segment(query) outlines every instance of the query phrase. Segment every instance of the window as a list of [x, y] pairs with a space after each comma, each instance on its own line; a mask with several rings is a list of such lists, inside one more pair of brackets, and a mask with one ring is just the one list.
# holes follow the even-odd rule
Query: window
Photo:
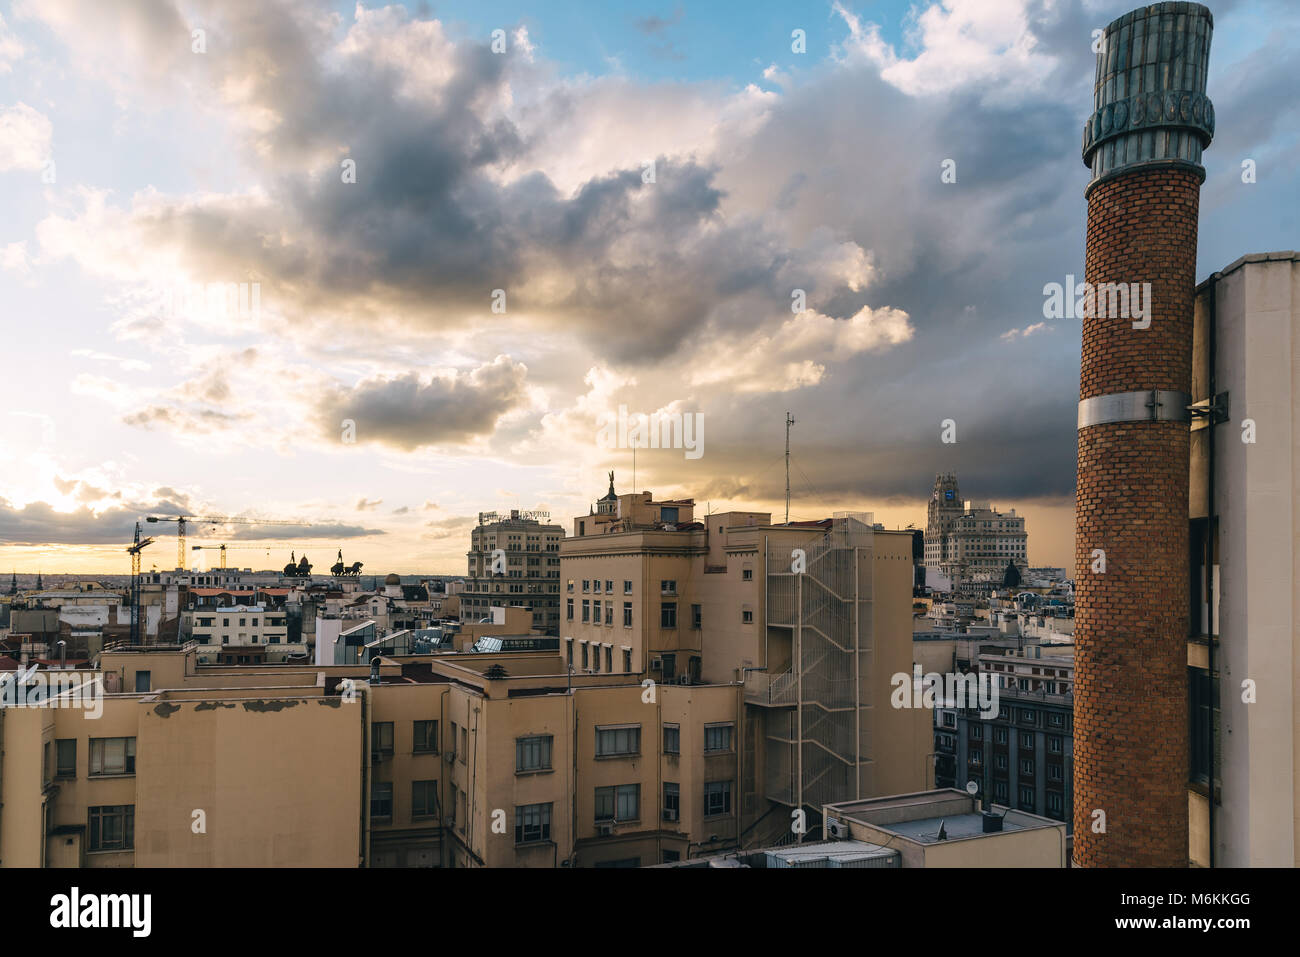
[[596, 595], [602, 593], [602, 584], [600, 580], [594, 580], [593, 583], [593, 591]]
[[943, 723], [945, 727], [953, 728], [956, 726], [955, 715], [950, 712], [943, 712]]
[[[1056, 712], [1049, 712], [1048, 717], [1048, 724], [1052, 727], [1059, 728], [1064, 726], [1064, 715]], [[1064, 686], [1062, 690], [1064, 691]]]
[[1035, 746], [1034, 734], [1030, 733], [1026, 733], [1022, 732], [1019, 736], [1020, 749], [1033, 750]]
[[552, 803], [523, 805], [515, 808], [515, 844], [521, 844], [550, 841], [550, 831]]
[[56, 777], [76, 777], [76, 739], [58, 739], [56, 743]]
[[551, 769], [553, 736], [548, 735], [516, 738], [516, 772], [525, 772]]
[[1188, 668], [1189, 704], [1189, 780], [1203, 784], [1209, 784], [1210, 769], [1209, 750], [1213, 748], [1216, 767], [1220, 767], [1220, 722], [1221, 716], [1218, 680], [1206, 669]]
[[661, 595], [676, 595], [676, 580], [661, 580]]
[[588, 670], [589, 666], [589, 650], [586, 641], [581, 642], [581, 667], [583, 671]]
[[454, 782], [449, 782], [449, 794], [450, 798], [448, 812], [449, 815], [448, 826], [454, 826], [456, 821], [456, 813], [459, 806], [458, 799], [458, 788]]
[[372, 753], [376, 755], [387, 754], [392, 754], [394, 749], [393, 738], [393, 722], [374, 722], [372, 726]]
[[623, 625], [626, 629], [632, 627], [632, 602], [624, 602], [622, 611], [623, 613]]
[[742, 581], [753, 581], [753, 570], [750, 568], [743, 568], [742, 571]]
[[605, 616], [605, 625], [612, 626], [613, 622], [614, 606], [614, 602], [610, 601], [606, 603]]
[[392, 815], [392, 807], [393, 787], [392, 782], [384, 782], [374, 781], [372, 785], [371, 804], [370, 812], [372, 820], [380, 820], [391, 821]]
[[633, 755], [640, 753], [640, 725], [621, 725], [623, 726], [596, 727], [596, 757], [602, 757]]
[[1034, 760], [1027, 758], [1020, 760], [1020, 772], [1023, 774], [1033, 774], [1034, 770]]
[[582, 606], [582, 622], [586, 623], [590, 621], [590, 599], [583, 599]]
[[994, 789], [995, 800], [997, 801], [1006, 802], [1008, 795], [1008, 786], [1006, 782], [996, 782]]
[[118, 806], [93, 806], [89, 808], [89, 826], [88, 851], [120, 851], [133, 849], [134, 827], [134, 805], [120, 805]]
[[436, 753], [438, 749], [437, 720], [413, 721], [413, 752], [431, 752]]
[[663, 730], [663, 752], [666, 754], [680, 754], [680, 726], [677, 724], [665, 724]]
[[605, 589], [606, 593], [610, 594], [614, 594], [614, 582], [611, 580], [606, 580], [605, 585]]
[[677, 627], [676, 616], [677, 606], [675, 602], [665, 602], [661, 604], [661, 628], [670, 629], [674, 629]]
[[623, 671], [629, 674], [632, 670], [632, 652], [628, 649], [623, 649]]
[[590, 589], [590, 580], [582, 580], [582, 593], [589, 593]]
[[1007, 755], [1003, 754], [996, 754], [994, 763], [997, 770], [1006, 770], [1008, 765]]
[[1056, 764], [1050, 764], [1048, 767], [1048, 774], [1049, 780], [1055, 781], [1059, 781], [1063, 780], [1063, 769], [1062, 765]]
[[570, 637], [565, 639], [566, 643], [567, 666], [571, 671], [574, 663], [573, 644], [573, 639]]
[[705, 752], [732, 751], [732, 740], [733, 724], [721, 724], [705, 725], [705, 743], [704, 748]]
[[628, 580], [624, 580], [623, 585], [623, 592], [625, 595], [632, 594], [633, 586], [632, 581]]
[[461, 736], [460, 741], [460, 763], [465, 764], [467, 759], [466, 757], [468, 750], [468, 727], [461, 727], [460, 732]]
[[136, 737], [119, 737], [117, 738], [90, 738], [90, 760], [88, 774], [94, 776], [135, 774], [135, 755]]
[[978, 765], [982, 764], [982, 750], [980, 749], [973, 748], [969, 750], [968, 757], [968, 762], [973, 765]]
[[138, 693], [151, 691], [151, 672], [147, 670], [138, 670], [135, 675], [135, 691]]
[[1048, 737], [1049, 751], [1055, 754], [1059, 754], [1063, 752], [1063, 739], [1059, 736], [1052, 735]]
[[595, 625], [601, 625], [602, 609], [602, 601], [593, 601], [593, 615], [592, 620]]
[[1033, 811], [1035, 806], [1035, 793], [1033, 787], [1029, 786], [1021, 786], [1019, 789], [1019, 799], [1022, 810]]
[[574, 618], [574, 599], [568, 597], [566, 607], [566, 616], [567, 620], [572, 621]]
[[663, 786], [663, 809], [662, 816], [664, 821], [677, 822], [680, 818], [680, 784], [665, 782]]
[[411, 812], [412, 820], [422, 818], [435, 817], [438, 813], [437, 788], [438, 781], [434, 780], [412, 781], [412, 797]]
[[680, 852], [673, 850], [664, 850], [662, 853], [662, 863], [672, 863], [680, 861]]
[[982, 740], [982, 727], [976, 724], [969, 725], [969, 740], [976, 741]]
[[1055, 816], [1060, 816], [1063, 812], [1063, 803], [1062, 796], [1058, 794], [1047, 794], [1047, 808], [1050, 815]]
[[742, 623], [748, 624], [753, 623], [753, 611], [747, 608], [742, 611]]
[[595, 818], [597, 822], [607, 821], [624, 822], [639, 820], [639, 784], [595, 788]]
[[691, 606], [692, 610], [692, 627], [696, 629], [700, 629], [702, 625], [702, 606], [699, 604], [694, 604]]
[[573, 593], [574, 589], [574, 580], [570, 579], [567, 582], [567, 593]]
[[731, 813], [731, 801], [732, 781], [726, 781], [705, 783], [704, 795], [705, 801], [705, 808], [704, 813], [706, 817]]

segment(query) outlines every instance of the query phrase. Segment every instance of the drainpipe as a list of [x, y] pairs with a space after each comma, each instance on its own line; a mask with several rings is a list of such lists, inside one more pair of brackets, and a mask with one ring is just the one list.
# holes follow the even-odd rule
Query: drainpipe
[[1217, 274], [1210, 279], [1208, 313], [1207, 382], [1209, 411], [1207, 429], [1207, 517], [1204, 536], [1204, 566], [1207, 615], [1208, 674], [1210, 687], [1209, 716], [1209, 731], [1206, 744], [1208, 755], [1208, 866], [1213, 868], [1215, 863], [1216, 753], [1215, 745], [1214, 702], [1218, 694], [1218, 683], [1215, 673], [1215, 647], [1217, 639], [1214, 594], [1216, 584], [1214, 543], [1217, 524], [1217, 511], [1215, 499], [1215, 411], [1217, 392]]
[[[858, 564], [860, 550], [856, 545], [853, 549], [853, 572], [854, 576], [852, 625], [854, 638], [855, 696], [855, 752], [854, 757], [855, 779], [855, 799], [861, 799], [861, 711], [860, 622], [859, 585], [860, 577]], [[846, 539], [848, 529], [846, 521]]]
[[[798, 616], [795, 635], [794, 666], [798, 669], [796, 681], [797, 695], [796, 724], [796, 811], [803, 814], [803, 763], [802, 759], [803, 745], [802, 731], [803, 727], [803, 709], [802, 626], [804, 610], [802, 603], [802, 590], [803, 574], [798, 577], [796, 605], [798, 609]], [[798, 843], [802, 843], [806, 827], [802, 827], [798, 836]]]
[[477, 758], [477, 735], [481, 706], [475, 706], [474, 711], [473, 746], [474, 752], [471, 773], [471, 797], [469, 803], [469, 818], [467, 834], [472, 858], [477, 857], [473, 849], [475, 818], [475, 812], [477, 795], [476, 786]]
[[447, 686], [440, 695], [440, 716], [438, 730], [439, 739], [438, 744], [439, 775], [438, 780], [438, 816], [440, 865], [446, 867], [447, 849], [449, 837], [448, 829], [445, 823], [444, 804], [444, 785], [446, 781], [447, 775], [442, 769], [444, 761], [441, 737], [446, 726], [445, 719], [445, 711], [446, 697], [450, 690]]

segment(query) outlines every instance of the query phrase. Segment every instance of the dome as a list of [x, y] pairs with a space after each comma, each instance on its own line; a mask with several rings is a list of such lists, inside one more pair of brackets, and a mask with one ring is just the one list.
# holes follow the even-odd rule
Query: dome
[[385, 581], [385, 585], [400, 585], [401, 581], [400, 576], [395, 573], [391, 573], [386, 576]]

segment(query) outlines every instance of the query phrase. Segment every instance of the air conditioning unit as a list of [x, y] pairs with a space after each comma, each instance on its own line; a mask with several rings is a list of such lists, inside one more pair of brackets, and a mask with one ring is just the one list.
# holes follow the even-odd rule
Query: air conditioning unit
[[611, 823], [600, 823], [596, 825], [596, 829], [598, 836], [611, 836], [614, 832], [614, 825]]
[[661, 671], [663, 667], [663, 663], [662, 658], [658, 656], [653, 656], [650, 665], [652, 671]]
[[849, 839], [849, 830], [846, 824], [833, 818], [826, 818], [826, 832], [829, 838], [839, 840]]

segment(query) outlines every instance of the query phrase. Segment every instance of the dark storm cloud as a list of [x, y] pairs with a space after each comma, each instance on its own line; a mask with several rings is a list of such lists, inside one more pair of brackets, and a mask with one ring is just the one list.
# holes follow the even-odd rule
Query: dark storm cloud
[[321, 399], [318, 408], [322, 435], [339, 436], [342, 421], [351, 420], [355, 425], [356, 442], [385, 444], [406, 450], [443, 443], [461, 443], [492, 434], [498, 419], [524, 402], [527, 368], [503, 356], [466, 374], [445, 375], [426, 381], [414, 372], [398, 377], [365, 380], [352, 389], [337, 387]]
[[109, 509], [97, 513], [84, 507], [72, 512], [59, 512], [45, 502], [32, 502], [18, 510], [6, 503], [0, 501], [0, 544], [111, 544], [122, 543], [123, 547], [132, 540], [135, 522], [141, 518], [140, 512], [123, 508]]

